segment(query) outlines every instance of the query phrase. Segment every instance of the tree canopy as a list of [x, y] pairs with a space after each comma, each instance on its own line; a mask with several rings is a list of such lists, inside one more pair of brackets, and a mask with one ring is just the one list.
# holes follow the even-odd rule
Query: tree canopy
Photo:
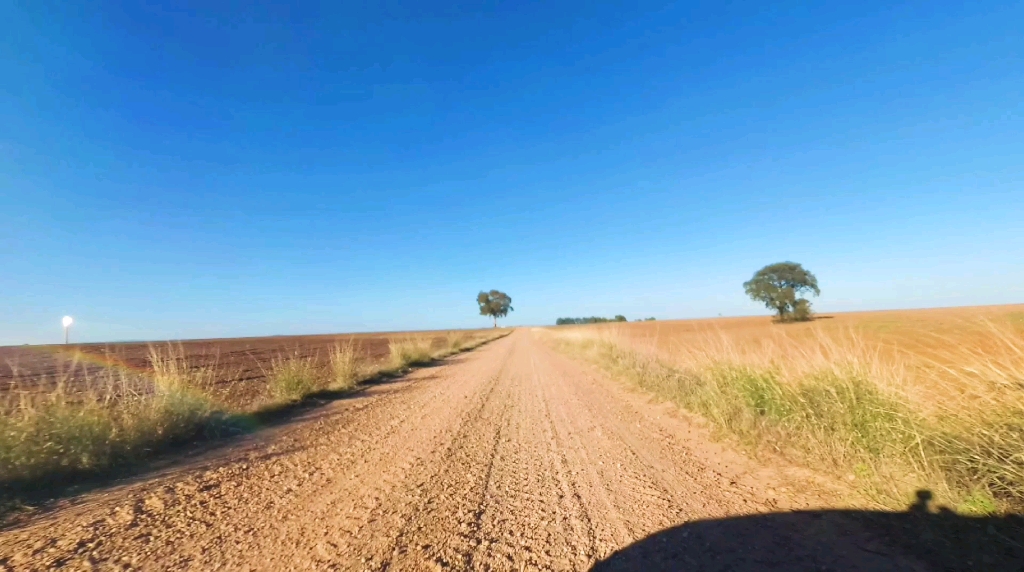
[[494, 327], [497, 327], [497, 318], [507, 316], [508, 312], [514, 310], [511, 305], [512, 301], [511, 297], [500, 291], [491, 289], [488, 293], [481, 291], [478, 295], [477, 300], [480, 310], [480, 315], [489, 316], [494, 320]]
[[769, 309], [777, 312], [779, 320], [806, 320], [811, 318], [810, 301], [800, 296], [807, 294], [819, 295], [820, 291], [816, 277], [796, 262], [780, 262], [766, 266], [755, 273], [751, 279], [743, 284], [745, 291], [753, 300], [763, 303]]

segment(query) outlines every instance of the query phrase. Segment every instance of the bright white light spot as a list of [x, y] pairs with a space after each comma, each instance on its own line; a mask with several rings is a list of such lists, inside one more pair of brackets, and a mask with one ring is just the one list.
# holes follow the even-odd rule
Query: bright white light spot
[[64, 316], [62, 320], [63, 327], [67, 328], [71, 326], [73, 322], [73, 321], [72, 317], [68, 316]]

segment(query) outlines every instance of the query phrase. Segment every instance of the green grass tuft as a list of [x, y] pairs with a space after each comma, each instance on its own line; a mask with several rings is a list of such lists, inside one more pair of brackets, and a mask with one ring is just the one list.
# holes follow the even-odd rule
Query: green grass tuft
[[317, 366], [316, 356], [301, 356], [297, 354], [290, 356], [280, 356], [272, 360], [268, 381], [271, 394], [278, 401], [297, 401], [316, 391], [326, 388], [327, 382], [323, 373]]

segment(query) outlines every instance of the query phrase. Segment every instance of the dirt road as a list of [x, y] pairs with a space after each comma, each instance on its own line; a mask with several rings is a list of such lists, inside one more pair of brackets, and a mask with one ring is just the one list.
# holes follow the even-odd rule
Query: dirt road
[[316, 410], [296, 422], [270, 430], [232, 448], [158, 476], [86, 496], [65, 507], [0, 534], [0, 569], [33, 570], [59, 566], [108, 569], [399, 570], [465, 569], [484, 570], [682, 569], [842, 569], [903, 570], [920, 568], [849, 530], [787, 524], [747, 527], [748, 537], [730, 537], [729, 527], [715, 528], [689, 549], [653, 543], [631, 552], [633, 542], [686, 522], [801, 508], [811, 503], [791, 490], [800, 483], [781, 473], [763, 469], [723, 447], [710, 444], [702, 430], [664, 406], [654, 405], [594, 371], [551, 351], [524, 329], [485, 347]]

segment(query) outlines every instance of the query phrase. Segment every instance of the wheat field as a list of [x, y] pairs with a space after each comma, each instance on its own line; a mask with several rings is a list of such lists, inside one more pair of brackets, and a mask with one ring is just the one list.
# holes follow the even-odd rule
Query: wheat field
[[654, 393], [708, 418], [722, 433], [738, 439], [755, 451], [769, 450], [798, 461], [821, 466], [857, 483], [877, 504], [899, 506], [916, 488], [927, 487], [949, 505], [965, 513], [989, 513], [1024, 508], [1024, 305], [830, 314], [808, 323], [776, 324], [768, 317], [756, 317], [555, 327], [547, 330], [561, 349], [586, 357]]

